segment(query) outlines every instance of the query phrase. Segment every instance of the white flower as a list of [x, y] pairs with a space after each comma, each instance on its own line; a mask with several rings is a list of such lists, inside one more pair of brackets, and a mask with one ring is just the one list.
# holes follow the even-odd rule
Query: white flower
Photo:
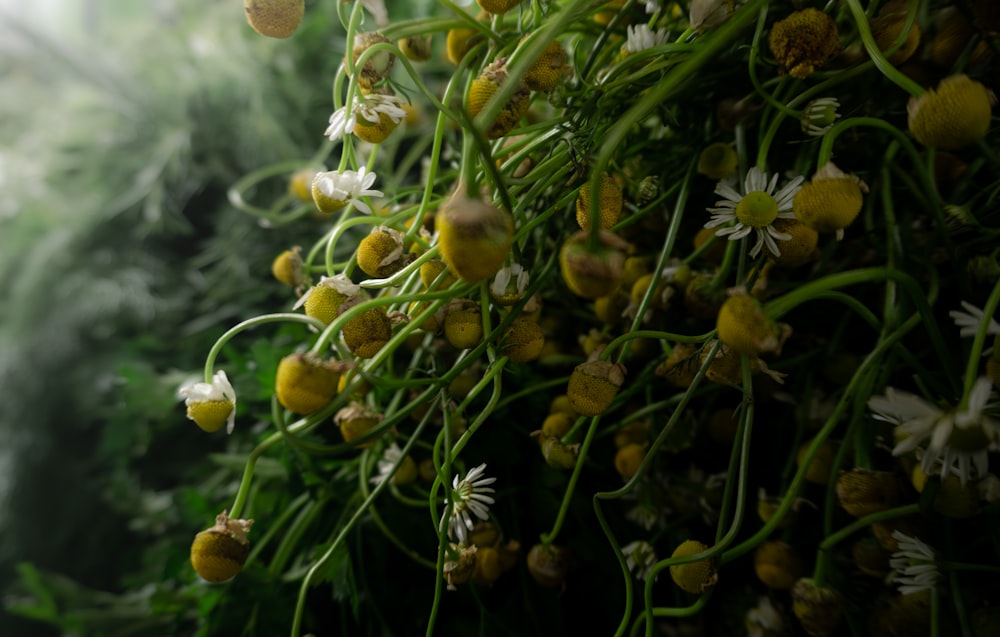
[[406, 112], [402, 107], [403, 101], [395, 95], [373, 94], [360, 96], [349, 111], [347, 105], [333, 112], [329, 119], [329, 125], [324, 134], [334, 142], [344, 135], [353, 133], [357, 124], [357, 120], [359, 116], [374, 125], [380, 122], [380, 114], [386, 114], [396, 125], [406, 117]]
[[516, 294], [519, 296], [523, 294], [530, 280], [530, 275], [527, 269], [523, 268], [520, 264], [515, 262], [509, 266], [505, 266], [498, 270], [490, 286], [490, 292], [497, 298], [505, 297], [514, 292], [507, 288], [513, 280], [515, 284]]
[[[949, 315], [960, 329], [959, 333], [961, 337], [974, 337], [977, 333], [981, 324], [985, 320], [984, 310], [966, 301], [962, 301], [961, 304], [965, 312], [953, 310], [949, 312]], [[995, 335], [1000, 333], [1000, 324], [990, 316], [986, 332], [987, 335]]]
[[384, 449], [382, 456], [377, 462], [378, 474], [370, 478], [370, 482], [375, 485], [381, 484], [386, 479], [391, 477], [393, 468], [402, 456], [402, 451], [395, 442]]
[[784, 635], [787, 631], [784, 618], [780, 611], [774, 606], [768, 597], [762, 596], [758, 598], [757, 606], [749, 610], [745, 618], [745, 625], [748, 637], [764, 637], [770, 635]]
[[741, 239], [756, 230], [757, 240], [750, 252], [750, 257], [756, 257], [765, 245], [772, 255], [781, 256], [776, 240], [789, 240], [791, 235], [777, 231], [772, 224], [775, 219], [791, 219], [795, 217], [792, 208], [793, 199], [805, 178], [801, 176], [795, 177], [775, 193], [779, 176], [775, 174], [769, 181], [768, 176], [757, 167], [753, 167], [747, 173], [742, 186], [742, 192], [737, 191], [730, 180], [720, 181], [714, 191], [725, 199], [716, 202], [716, 207], [707, 209], [713, 214], [711, 220], [705, 224], [704, 228], [712, 228], [735, 221], [734, 225], [728, 225], [715, 232], [716, 236], [728, 236], [729, 240]]
[[376, 172], [366, 173], [366, 168], [362, 165], [358, 172], [347, 170], [342, 172], [334, 171], [318, 173], [314, 180], [314, 187], [318, 189], [321, 194], [335, 204], [340, 204], [341, 207], [349, 203], [353, 204], [355, 208], [366, 214], [371, 214], [371, 208], [358, 198], [365, 196], [383, 196], [383, 192], [370, 189], [376, 178]]
[[[231, 434], [235, 427], [236, 394], [224, 371], [220, 370], [213, 375], [211, 383], [199, 382], [183, 386], [178, 390], [178, 394], [185, 399], [188, 418], [196, 422], [199, 426], [208, 431], [216, 431], [225, 421], [227, 433]], [[227, 402], [229, 407], [225, 414]]]
[[625, 45], [626, 52], [633, 54], [666, 43], [670, 34], [665, 28], [661, 28], [654, 32], [647, 24], [640, 24], [627, 26], [627, 41]]
[[644, 0], [643, 5], [644, 3], [646, 14], [651, 15], [657, 12], [660, 8], [660, 0]]
[[388, 25], [389, 21], [388, 15], [384, 0], [362, 0], [362, 6], [372, 14], [377, 26], [382, 27]]
[[899, 587], [900, 594], [906, 595], [933, 589], [939, 576], [938, 569], [934, 561], [934, 551], [918, 539], [897, 530], [891, 535], [898, 542], [898, 550], [891, 555], [890, 565], [895, 571], [894, 578]]
[[811, 136], [822, 136], [829, 130], [840, 116], [837, 110], [840, 105], [836, 98], [828, 97], [813, 99], [805, 107], [801, 121], [802, 131]]
[[450, 538], [456, 539], [463, 545], [467, 543], [468, 533], [474, 526], [472, 515], [484, 521], [488, 519], [489, 506], [495, 502], [493, 497], [485, 494], [495, 492], [492, 487], [486, 486], [495, 483], [496, 478], [490, 478], [482, 477], [486, 467], [485, 463], [468, 471], [464, 479], [460, 480], [457, 475], [453, 478], [452, 493], [454, 504], [448, 523], [448, 534]]
[[952, 473], [960, 477], [962, 485], [972, 478], [986, 475], [988, 468], [988, 452], [997, 448], [997, 442], [1000, 437], [1000, 423], [981, 414], [991, 395], [991, 381], [986, 377], [981, 377], [976, 382], [968, 398], [968, 407], [964, 410], [954, 409], [946, 412], [916, 395], [888, 388], [884, 395], [871, 397], [867, 403], [875, 419], [894, 424], [897, 442], [893, 450], [893, 455], [901, 455], [915, 450], [926, 443], [921, 459], [922, 469], [927, 475]]
[[634, 574], [636, 578], [644, 581], [647, 580], [658, 560], [652, 545], [645, 541], [636, 540], [622, 547], [622, 552], [626, 560], [627, 569]]

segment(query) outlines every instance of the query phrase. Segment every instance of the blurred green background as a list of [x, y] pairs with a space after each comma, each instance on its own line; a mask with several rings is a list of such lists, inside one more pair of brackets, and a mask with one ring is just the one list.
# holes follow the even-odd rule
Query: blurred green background
[[[249, 30], [239, 3], [196, 0], [51, 0], [0, 4], [0, 242], [0, 385], [5, 395], [0, 406], [0, 589], [3, 599], [0, 634], [7, 636], [59, 634], [92, 635], [187, 634], [184, 600], [202, 599], [175, 582], [190, 580], [186, 556], [193, 532], [210, 524], [218, 504], [191, 487], [202, 485], [224, 498], [237, 471], [220, 469], [227, 450], [239, 453], [236, 437], [206, 436], [187, 421], [175, 394], [179, 385], [199, 372], [210, 344], [231, 323], [288, 304], [268, 275], [272, 257], [297, 240], [293, 230], [267, 229], [227, 204], [226, 189], [236, 178], [267, 163], [307, 158], [321, 141], [329, 111], [329, 84], [343, 51], [343, 34], [329, 7], [310, 4], [306, 22], [291, 41], [266, 40]], [[203, 462], [213, 452], [220, 462]]]

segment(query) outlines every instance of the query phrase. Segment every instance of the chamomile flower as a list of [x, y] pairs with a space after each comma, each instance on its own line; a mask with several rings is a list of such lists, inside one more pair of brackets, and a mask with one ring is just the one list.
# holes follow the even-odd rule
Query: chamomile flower
[[789, 631], [783, 615], [773, 604], [769, 598], [761, 595], [758, 599], [757, 605], [748, 611], [745, 618], [745, 626], [747, 630], [747, 637], [767, 637], [773, 635], [784, 635]]
[[[984, 310], [966, 301], [962, 301], [961, 304], [965, 312], [954, 310], [949, 312], [949, 315], [960, 329], [960, 337], [975, 337], [984, 318]], [[1000, 324], [990, 316], [986, 334], [989, 335], [995, 335], [1000, 333]]]
[[179, 395], [184, 398], [187, 409], [187, 416], [205, 431], [212, 432], [216, 431], [226, 424], [227, 434], [233, 433], [235, 422], [236, 394], [225, 372], [221, 370], [214, 374], [210, 383], [198, 382], [181, 387], [178, 391]]
[[822, 136], [831, 129], [840, 115], [838, 111], [840, 104], [836, 98], [828, 97], [822, 97], [810, 101], [805, 107], [801, 120], [802, 131], [811, 136]]
[[898, 584], [899, 590], [903, 596], [928, 590], [933, 590], [939, 577], [939, 572], [934, 560], [935, 556], [934, 552], [929, 546], [918, 539], [897, 530], [891, 535], [898, 542], [898, 550], [891, 555], [890, 565], [895, 571], [894, 581]]
[[488, 520], [489, 505], [495, 502], [494, 498], [486, 494], [495, 492], [493, 488], [488, 486], [496, 481], [495, 477], [483, 477], [487, 465], [483, 463], [467, 472], [465, 478], [460, 480], [457, 475], [453, 478], [452, 493], [454, 504], [448, 523], [448, 536], [458, 540], [463, 545], [467, 543], [469, 531], [473, 530], [474, 524], [473, 515], [481, 520]]
[[345, 106], [333, 112], [329, 119], [329, 125], [324, 134], [334, 142], [346, 134], [353, 134], [358, 123], [358, 117], [362, 118], [372, 125], [378, 125], [381, 120], [381, 115], [385, 115], [396, 125], [406, 118], [406, 112], [402, 107], [403, 101], [397, 96], [378, 93], [373, 93], [359, 96], [351, 108]]
[[643, 4], [645, 9], [646, 14], [651, 15], [657, 12], [660, 8], [660, 0], [644, 0]]
[[319, 209], [324, 212], [334, 212], [344, 207], [348, 204], [353, 204], [356, 209], [365, 214], [371, 214], [371, 208], [359, 198], [366, 196], [384, 196], [381, 191], [370, 189], [376, 179], [376, 174], [372, 172], [366, 172], [365, 166], [361, 166], [358, 172], [347, 170], [341, 172], [337, 171], [321, 172], [316, 175], [313, 184], [313, 198]]
[[648, 579], [654, 566], [655, 566], [658, 560], [653, 546], [646, 541], [636, 540], [622, 547], [622, 553], [626, 560], [626, 564], [629, 571], [633, 573], [636, 578], [644, 581]]
[[660, 28], [654, 32], [647, 24], [640, 24], [627, 26], [627, 41], [625, 45], [625, 49], [628, 53], [633, 54], [638, 53], [644, 50], [666, 43], [670, 33], [664, 28]]
[[950, 473], [959, 476], [963, 485], [970, 479], [986, 475], [988, 468], [988, 451], [996, 449], [1000, 434], [1000, 424], [982, 413], [990, 397], [992, 384], [988, 377], [981, 377], [976, 382], [969, 396], [966, 409], [945, 411], [915, 395], [889, 388], [884, 395], [872, 397], [867, 403], [875, 419], [896, 425], [895, 434], [898, 442], [892, 451], [894, 455], [902, 455], [922, 448], [921, 463], [924, 473], [928, 475], [938, 474], [944, 476]]
[[753, 167], [747, 173], [739, 191], [730, 180], [718, 182], [714, 192], [724, 198], [712, 208], [707, 208], [713, 217], [705, 224], [704, 228], [713, 228], [734, 222], [716, 231], [715, 235], [733, 240], [741, 239], [755, 231], [758, 239], [750, 252], [750, 257], [756, 257], [766, 245], [769, 254], [780, 257], [780, 251], [776, 240], [787, 241], [792, 235], [780, 232], [772, 225], [775, 219], [795, 219], [791, 204], [805, 178], [801, 176], [796, 177], [775, 192], [779, 177], [776, 173], [771, 178], [757, 167]]
[[530, 280], [530, 272], [518, 263], [514, 262], [507, 266], [501, 267], [495, 274], [489, 289], [492, 296], [506, 306], [513, 304], [524, 294]]

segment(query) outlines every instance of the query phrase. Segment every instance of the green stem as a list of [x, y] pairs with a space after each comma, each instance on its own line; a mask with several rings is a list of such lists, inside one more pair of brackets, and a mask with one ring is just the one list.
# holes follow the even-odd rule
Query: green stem
[[[897, 70], [886, 58], [875, 41], [871, 31], [868, 18], [860, 4], [859, 0], [846, 0], [847, 5], [853, 17], [863, 44], [876, 68], [888, 79], [912, 95], [918, 97], [924, 94], [925, 90], [912, 80]], [[900, 36], [905, 39], [908, 31], [904, 29]], [[912, 16], [908, 16], [908, 23], [912, 26]]]
[[317, 319], [300, 314], [292, 313], [277, 313], [255, 317], [242, 322], [229, 329], [214, 343], [207, 356], [204, 371], [205, 382], [211, 383], [214, 370], [215, 361], [222, 349], [231, 338], [244, 331], [263, 324], [278, 322], [286, 322], [301, 323], [321, 330], [326, 326]]

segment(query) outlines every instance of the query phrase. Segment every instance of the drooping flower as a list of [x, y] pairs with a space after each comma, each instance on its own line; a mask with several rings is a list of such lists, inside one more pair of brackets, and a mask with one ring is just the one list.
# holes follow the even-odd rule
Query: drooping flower
[[338, 171], [321, 172], [316, 175], [313, 182], [312, 190], [314, 201], [321, 212], [334, 212], [350, 204], [365, 214], [371, 214], [371, 208], [359, 198], [365, 196], [384, 196], [381, 191], [370, 189], [376, 179], [376, 173], [367, 171], [363, 165], [357, 172], [346, 170], [342, 172]]
[[[977, 333], [981, 324], [984, 319], [984, 310], [966, 301], [962, 301], [961, 304], [965, 312], [954, 310], [949, 312], [949, 315], [960, 329], [960, 337], [974, 337]], [[989, 335], [995, 335], [1000, 333], [1000, 324], [990, 316], [986, 334]]]
[[187, 408], [187, 417], [192, 420], [202, 429], [209, 432], [216, 431], [226, 424], [227, 433], [231, 434], [234, 429], [235, 422], [236, 394], [224, 371], [220, 370], [214, 374], [210, 383], [199, 382], [181, 387], [178, 392], [181, 397], [185, 398], [185, 404]]
[[840, 116], [838, 112], [840, 104], [836, 98], [828, 97], [823, 97], [812, 100], [808, 103], [803, 111], [801, 122], [803, 132], [811, 136], [822, 136], [829, 130]]
[[453, 478], [452, 495], [454, 502], [448, 525], [448, 536], [458, 540], [463, 545], [467, 543], [469, 531], [473, 530], [474, 524], [473, 515], [481, 520], [488, 520], [489, 505], [495, 502], [494, 498], [488, 494], [495, 491], [490, 485], [496, 481], [496, 477], [483, 477], [486, 467], [485, 462], [467, 472], [465, 478], [460, 480], [457, 475]]
[[524, 293], [530, 280], [530, 272], [516, 261], [507, 266], [501, 267], [495, 275], [489, 289], [492, 298], [505, 307], [512, 305], [520, 299]]
[[926, 544], [918, 539], [897, 530], [892, 533], [892, 537], [897, 541], [899, 549], [890, 557], [890, 565], [895, 571], [895, 580], [902, 595], [908, 595], [928, 590], [933, 590], [940, 575], [936, 564], [934, 551]]
[[655, 566], [658, 560], [653, 546], [646, 541], [636, 540], [622, 547], [622, 553], [626, 560], [626, 564], [629, 570], [638, 579], [644, 581], [648, 579], [654, 566]]
[[784, 241], [790, 239], [790, 235], [777, 231], [772, 224], [775, 219], [793, 219], [792, 202], [804, 179], [801, 175], [796, 177], [775, 192], [779, 176], [775, 174], [771, 178], [757, 167], [753, 167], [747, 173], [739, 192], [729, 180], [718, 182], [714, 192], [724, 198], [716, 203], [716, 207], [707, 209], [713, 216], [703, 227], [712, 228], [735, 222], [716, 231], [717, 236], [724, 236], [731, 240], [741, 239], [755, 231], [758, 239], [750, 252], [750, 257], [756, 257], [765, 245], [771, 255], [780, 256], [780, 251], [776, 240]]
[[402, 107], [403, 101], [397, 96], [378, 93], [372, 93], [359, 96], [350, 109], [346, 106], [340, 108], [333, 112], [329, 119], [329, 125], [324, 134], [334, 142], [346, 134], [353, 134], [359, 124], [359, 117], [368, 122], [368, 126], [379, 126], [384, 118], [388, 119], [393, 126], [400, 123], [406, 116], [406, 112]]
[[921, 464], [925, 474], [946, 476], [950, 473], [959, 476], [963, 484], [972, 478], [986, 475], [988, 468], [988, 451], [996, 449], [1000, 436], [1000, 423], [982, 413], [991, 395], [991, 380], [987, 377], [980, 377], [969, 394], [966, 408], [945, 411], [915, 395], [888, 387], [884, 395], [872, 397], [867, 403], [875, 419], [894, 424], [897, 442], [893, 450], [893, 455], [901, 455], [922, 448]]

